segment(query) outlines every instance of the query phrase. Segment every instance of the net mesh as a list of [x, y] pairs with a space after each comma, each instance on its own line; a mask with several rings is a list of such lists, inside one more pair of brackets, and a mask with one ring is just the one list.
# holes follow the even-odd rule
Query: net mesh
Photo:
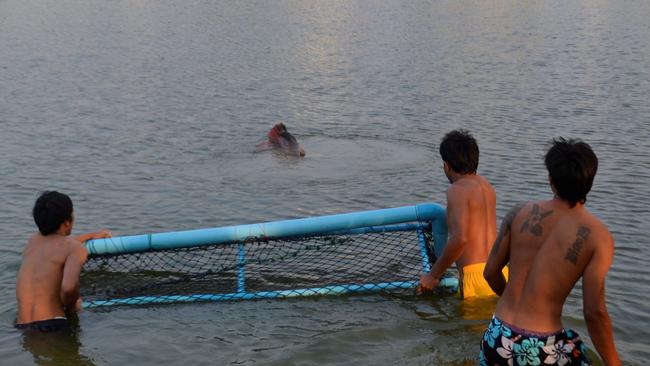
[[186, 302], [212, 300], [227, 300], [337, 294], [344, 292], [411, 291], [423, 268], [422, 243], [425, 247], [429, 258], [433, 258], [430, 231], [420, 224], [415, 230], [351, 234], [326, 235], [268, 240], [248, 240], [241, 243], [221, 244], [189, 248], [114, 255], [96, 255], [89, 258], [81, 277], [81, 293], [87, 306], [94, 307], [107, 305], [144, 304], [160, 302]]

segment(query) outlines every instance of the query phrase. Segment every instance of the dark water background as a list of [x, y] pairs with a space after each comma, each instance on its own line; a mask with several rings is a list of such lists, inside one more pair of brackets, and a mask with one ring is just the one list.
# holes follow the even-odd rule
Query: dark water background
[[[516, 201], [551, 197], [541, 157], [553, 136], [581, 137], [591, 144], [600, 158], [600, 168], [587, 206], [608, 224], [616, 239], [616, 257], [607, 282], [607, 299], [619, 350], [626, 365], [642, 365], [650, 356], [649, 256], [650, 140], [650, 3], [646, 1], [398, 1], [0, 0], [0, 364], [82, 364], [295, 365], [327, 364], [474, 365], [480, 339], [494, 302], [464, 304], [453, 298], [401, 298], [377, 295], [354, 297], [113, 309], [107, 312], [87, 311], [80, 315], [80, 332], [67, 340], [24, 339], [11, 327], [15, 316], [14, 281], [25, 239], [35, 229], [29, 212], [40, 190], [55, 189], [70, 193], [75, 203], [77, 233], [106, 227], [118, 235], [209, 227], [406, 205], [426, 201], [444, 203], [447, 185], [436, 150], [443, 133], [460, 126], [472, 130], [481, 147], [480, 173], [491, 179], [497, 192], [499, 218]], [[273, 153], [253, 153], [254, 147], [277, 120], [283, 120], [307, 150], [306, 159], [289, 159]], [[564, 307], [564, 323], [587, 335], [578, 287]]]

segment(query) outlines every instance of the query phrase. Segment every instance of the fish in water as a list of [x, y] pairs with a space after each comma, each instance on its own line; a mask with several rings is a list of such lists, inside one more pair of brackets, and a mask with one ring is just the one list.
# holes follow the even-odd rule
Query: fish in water
[[277, 149], [289, 155], [305, 157], [305, 152], [303, 148], [301, 148], [295, 137], [290, 133], [288, 131], [286, 127], [283, 123], [276, 123], [273, 127], [267, 134], [268, 140], [257, 145], [257, 150], [260, 151], [270, 149]]

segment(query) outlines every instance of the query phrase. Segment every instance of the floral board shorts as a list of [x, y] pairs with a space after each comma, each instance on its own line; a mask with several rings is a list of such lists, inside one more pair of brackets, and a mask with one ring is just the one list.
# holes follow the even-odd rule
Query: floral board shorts
[[519, 365], [591, 365], [590, 361], [586, 356], [586, 347], [578, 334], [570, 329], [565, 329], [552, 333], [539, 333], [527, 331], [508, 324], [494, 316], [483, 337], [479, 359], [481, 366], [506, 365], [510, 366]]

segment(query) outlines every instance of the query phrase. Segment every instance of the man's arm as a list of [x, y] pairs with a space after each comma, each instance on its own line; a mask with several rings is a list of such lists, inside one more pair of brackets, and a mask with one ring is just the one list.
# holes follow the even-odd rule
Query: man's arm
[[510, 248], [510, 240], [511, 226], [513, 221], [519, 212], [527, 203], [519, 203], [511, 208], [503, 219], [499, 232], [490, 252], [483, 274], [484, 277], [494, 292], [501, 297], [506, 285], [506, 280], [503, 275], [502, 270], [509, 262]]
[[593, 343], [596, 349], [607, 366], [622, 364], [621, 363], [614, 343], [611, 320], [606, 307], [605, 298], [605, 280], [606, 274], [613, 260], [613, 252], [614, 244], [611, 235], [607, 234], [599, 236], [593, 236], [598, 242], [594, 243], [596, 248], [592, 257], [588, 263], [583, 274], [583, 310], [589, 333]]
[[449, 237], [445, 247], [440, 257], [436, 261], [432, 267], [430, 272], [422, 275], [420, 279], [419, 291], [430, 291], [437, 285], [442, 274], [462, 255], [468, 241], [469, 207], [465, 193], [461, 187], [452, 187], [448, 190], [447, 199], [447, 222], [449, 233]]
[[79, 278], [83, 265], [87, 259], [87, 252], [84, 246], [77, 242], [72, 241], [71, 244], [73, 248], [65, 261], [61, 285], [61, 292], [60, 297], [66, 311], [70, 311], [76, 309], [79, 298]]
[[108, 238], [112, 237], [112, 235], [110, 231], [106, 230], [99, 230], [99, 231], [82, 234], [78, 235], [79, 236], [74, 237], [74, 239], [82, 243], [84, 243], [89, 240], [96, 239], [104, 238]]

